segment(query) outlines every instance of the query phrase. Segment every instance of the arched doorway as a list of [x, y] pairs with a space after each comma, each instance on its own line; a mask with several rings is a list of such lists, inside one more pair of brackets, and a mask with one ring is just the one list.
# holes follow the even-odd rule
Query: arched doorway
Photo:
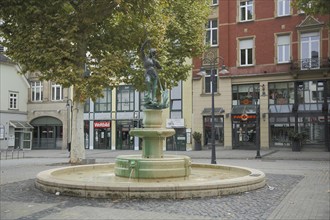
[[46, 116], [44, 117], [40, 117], [35, 119], [31, 121], [31, 123], [34, 127], [33, 134], [33, 138], [32, 149], [61, 149], [62, 145], [63, 133], [63, 124], [59, 119], [52, 117]]

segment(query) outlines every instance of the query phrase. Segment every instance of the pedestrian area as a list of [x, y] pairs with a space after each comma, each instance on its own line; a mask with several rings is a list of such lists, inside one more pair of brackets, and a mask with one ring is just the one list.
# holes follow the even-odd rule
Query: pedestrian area
[[[15, 159], [1, 159], [1, 190], [0, 205], [1, 219], [144, 219], [329, 219], [330, 210], [329, 152], [302, 152], [280, 151], [261, 151], [262, 159], [256, 159], [253, 151], [230, 150], [218, 149], [217, 154], [217, 163], [255, 168], [265, 172], [267, 179], [267, 185], [261, 189], [231, 196], [177, 200], [112, 200], [76, 198], [44, 193], [34, 188], [34, 179], [37, 173], [44, 170], [70, 165], [67, 151], [26, 151], [23, 158]], [[96, 163], [113, 162], [116, 156], [120, 154], [137, 154], [141, 152], [131, 151], [100, 151], [95, 150], [86, 152], [86, 158], [95, 159]], [[210, 150], [179, 152], [165, 152], [171, 154], [184, 154], [190, 156], [194, 162], [203, 163], [210, 163]]]

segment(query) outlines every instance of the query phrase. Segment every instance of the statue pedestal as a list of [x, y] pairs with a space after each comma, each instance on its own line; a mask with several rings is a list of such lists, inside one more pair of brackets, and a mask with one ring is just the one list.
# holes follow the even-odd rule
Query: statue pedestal
[[137, 155], [129, 155], [117, 156], [116, 161], [115, 172], [116, 176], [135, 178], [158, 178], [181, 177], [189, 177], [191, 170], [191, 161], [189, 157], [185, 156], [163, 156], [163, 143], [166, 137], [172, 136], [176, 133], [174, 129], [161, 128], [162, 122], [162, 110], [148, 109], [144, 111], [144, 118], [143, 120], [144, 128], [136, 128], [131, 130], [129, 134], [143, 139], [142, 154], [141, 156]]

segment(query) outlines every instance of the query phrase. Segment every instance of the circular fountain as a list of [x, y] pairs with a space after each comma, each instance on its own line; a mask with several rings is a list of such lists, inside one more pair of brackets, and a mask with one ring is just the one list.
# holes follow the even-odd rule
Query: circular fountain
[[175, 199], [225, 195], [243, 192], [263, 187], [265, 184], [265, 177], [264, 173], [258, 170], [240, 167], [220, 165], [198, 164], [192, 163], [188, 156], [168, 155], [163, 155], [163, 142], [166, 137], [171, 136], [176, 132], [172, 129], [161, 128], [162, 120], [162, 110], [148, 109], [144, 111], [144, 128], [132, 129], [129, 134], [143, 138], [142, 155], [123, 155], [116, 158], [115, 164], [98, 164], [75, 166], [55, 169], [43, 171], [38, 174], [35, 183], [36, 187], [43, 191], [65, 195], [95, 198], [111, 198], [115, 199], [122, 198], [126, 199], [133, 198], [170, 198]]

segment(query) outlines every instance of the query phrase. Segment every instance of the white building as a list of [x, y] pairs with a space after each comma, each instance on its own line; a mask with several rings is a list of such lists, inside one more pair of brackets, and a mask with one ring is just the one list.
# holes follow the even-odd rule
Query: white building
[[0, 149], [15, 148], [26, 148], [30, 149], [32, 141], [32, 131], [33, 127], [28, 123], [27, 118], [27, 112], [28, 92], [29, 84], [26, 78], [18, 73], [18, 66], [5, 56], [0, 52]]

